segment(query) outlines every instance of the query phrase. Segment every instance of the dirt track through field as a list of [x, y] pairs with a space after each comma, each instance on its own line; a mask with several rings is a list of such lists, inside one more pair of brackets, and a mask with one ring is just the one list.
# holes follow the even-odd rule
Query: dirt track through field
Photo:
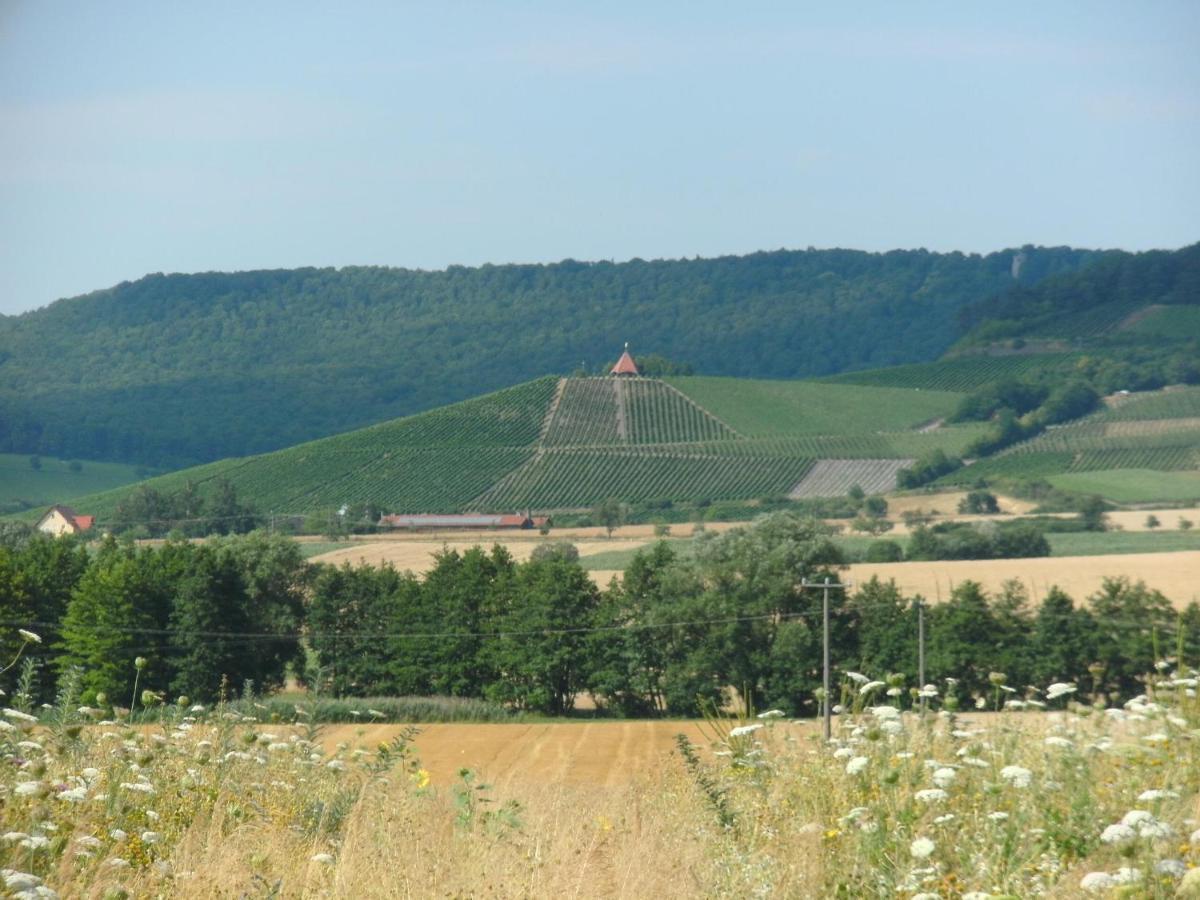
[[1079, 602], [1098, 590], [1105, 576], [1125, 576], [1159, 590], [1180, 609], [1200, 597], [1200, 551], [1022, 559], [912, 562], [851, 565], [849, 576], [857, 586], [876, 576], [885, 581], [893, 578], [905, 594], [920, 593], [929, 601], [948, 598], [954, 586], [968, 580], [979, 581], [987, 591], [998, 591], [1006, 580], [1015, 579], [1024, 583], [1035, 603], [1053, 586], [1058, 586]]
[[[707, 747], [709, 742], [698, 723], [682, 721], [599, 721], [513, 724], [428, 724], [419, 726], [421, 730], [414, 743], [415, 751], [434, 784], [444, 786], [457, 780], [459, 769], [470, 768], [488, 783], [501, 787], [514, 783], [533, 782], [540, 784], [583, 784], [611, 787], [621, 786], [670, 764], [675, 735], [683, 732], [697, 747]], [[398, 735], [402, 725], [330, 725], [323, 731], [322, 742], [328, 749], [344, 741], [352, 746], [373, 747]], [[806, 729], [808, 725], [785, 725], [790, 729]]]

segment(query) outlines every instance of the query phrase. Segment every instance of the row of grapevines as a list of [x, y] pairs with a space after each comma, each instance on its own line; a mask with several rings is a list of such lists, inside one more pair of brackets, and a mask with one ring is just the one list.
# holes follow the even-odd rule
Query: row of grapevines
[[617, 380], [613, 378], [572, 378], [565, 381], [558, 405], [544, 437], [546, 446], [571, 446], [620, 443], [617, 424]]
[[1168, 447], [1160, 448], [1116, 449], [1079, 452], [1069, 471], [1096, 471], [1112, 469], [1149, 469], [1161, 471], [1176, 471], [1200, 469], [1200, 447]]
[[844, 496], [855, 484], [868, 493], [883, 493], [895, 489], [897, 472], [913, 461], [904, 459], [820, 459], [788, 495], [797, 499]]
[[1082, 425], [1064, 427], [1047, 431], [1033, 439], [1014, 446], [1000, 454], [1004, 457], [1046, 452], [1076, 452], [1100, 450], [1130, 450], [1180, 447], [1184, 448], [1200, 446], [1200, 428], [1161, 431], [1149, 430], [1140, 433], [1126, 434], [1108, 434], [1100, 427]]
[[745, 499], [786, 493], [801, 479], [812, 464], [812, 459], [673, 455], [615, 450], [583, 451], [547, 450], [477, 500], [481, 507], [499, 509], [531, 507], [541, 509], [588, 507], [612, 496], [631, 502], [658, 500], [689, 501], [704, 499]]
[[350, 473], [328, 473], [329, 477], [279, 485], [277, 490], [264, 492], [265, 508], [281, 511], [300, 512], [357, 503], [374, 502], [392, 512], [451, 512], [465, 510], [474, 498], [531, 457], [532, 448], [483, 447], [479, 448], [401, 448]]
[[1143, 420], [1200, 417], [1200, 386], [1134, 395], [1126, 402], [1102, 412], [1096, 418], [1105, 421]]
[[342, 449], [386, 451], [396, 447], [457, 446], [527, 446], [536, 443], [543, 421], [556, 387], [557, 379], [546, 377], [434, 410], [301, 445], [284, 452], [307, 452], [311, 449], [337, 451]]
[[629, 442], [645, 444], [710, 441], [737, 438], [736, 434], [684, 396], [661, 381], [649, 379], [620, 379], [616, 386], [623, 394]]
[[950, 455], [960, 455], [971, 442], [987, 429], [983, 423], [937, 429], [931, 432], [899, 432], [851, 435], [827, 435], [775, 438], [756, 438], [733, 441], [685, 445], [688, 452], [725, 455], [804, 457], [835, 459], [852, 459], [915, 458], [938, 449]]

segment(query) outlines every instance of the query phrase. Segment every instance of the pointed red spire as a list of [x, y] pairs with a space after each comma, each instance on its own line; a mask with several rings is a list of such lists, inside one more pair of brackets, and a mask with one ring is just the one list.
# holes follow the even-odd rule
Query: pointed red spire
[[626, 342], [624, 351], [619, 359], [609, 372], [613, 375], [631, 375], [636, 376], [640, 374], [637, 365], [628, 350], [628, 342]]

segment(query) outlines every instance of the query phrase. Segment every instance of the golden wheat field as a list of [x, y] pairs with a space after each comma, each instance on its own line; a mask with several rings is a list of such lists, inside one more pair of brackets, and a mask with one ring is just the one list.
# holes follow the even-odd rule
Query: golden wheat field
[[[451, 784], [462, 767], [475, 770], [488, 782], [498, 786], [523, 785], [590, 785], [610, 788], [627, 785], [669, 765], [675, 735], [682, 733], [698, 744], [705, 740], [696, 721], [619, 721], [466, 724], [454, 723], [421, 725], [413, 746], [433, 784]], [[320, 743], [329, 749], [339, 744], [370, 748], [395, 738], [402, 726], [387, 724], [326, 726]], [[793, 730], [810, 730], [808, 725], [788, 725]]]
[[1142, 580], [1151, 588], [1159, 590], [1180, 609], [1200, 597], [1200, 550], [1183, 552], [990, 560], [924, 561], [850, 565], [848, 577], [858, 585], [875, 576], [886, 581], [893, 579], [905, 594], [919, 593], [930, 602], [948, 598], [955, 585], [967, 580], [978, 582], [988, 591], [998, 591], [1005, 582], [1014, 579], [1024, 584], [1035, 602], [1056, 585], [1074, 598], [1085, 598], [1098, 590], [1106, 577], [1124, 576], [1134, 581]]

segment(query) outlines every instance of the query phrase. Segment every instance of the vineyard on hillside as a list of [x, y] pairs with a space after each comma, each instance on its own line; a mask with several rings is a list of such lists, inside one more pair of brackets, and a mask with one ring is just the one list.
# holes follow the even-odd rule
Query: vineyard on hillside
[[1200, 417], [1200, 387], [1186, 387], [1140, 394], [1130, 395], [1126, 402], [1097, 414], [1091, 418], [1095, 421], [1110, 421], [1147, 420]]
[[714, 441], [737, 438], [737, 434], [715, 417], [663, 382], [649, 379], [622, 379], [616, 383], [624, 395], [625, 412], [630, 442], [641, 444]]
[[[819, 382], [752, 381], [712, 377], [646, 378], [543, 378], [458, 404], [263, 455], [208, 464], [150, 480], [146, 485], [168, 495], [191, 487], [203, 495], [221, 478], [263, 514], [304, 514], [371, 502], [390, 512], [504, 512], [588, 507], [611, 497], [634, 503], [742, 500], [791, 495], [800, 498], [842, 495], [855, 484], [872, 493], [894, 489], [897, 470], [935, 451], [959, 457], [992, 426], [985, 422], [946, 426], [942, 421], [961, 401], [961, 391], [985, 381], [1070, 360], [1069, 354], [1034, 356], [969, 357]], [[988, 477], [1038, 478], [1111, 469], [1186, 473], [1200, 466], [1200, 389], [1188, 388], [1134, 397], [1070, 425], [1060, 426], [942, 478], [940, 484], [963, 485]], [[71, 501], [104, 522], [130, 487]]]
[[814, 462], [809, 458], [716, 456], [614, 448], [602, 450], [546, 450], [476, 499], [475, 506], [491, 509], [536, 508], [542, 509], [590, 507], [612, 496], [628, 502], [662, 501], [739, 500], [784, 495], [802, 478]]
[[853, 435], [914, 429], [951, 414], [961, 400], [960, 394], [942, 391], [901, 389], [815, 382], [768, 381], [688, 376], [672, 378], [668, 381], [701, 407], [745, 437], [791, 437], [825, 435]]
[[789, 493], [790, 498], [803, 499], [846, 495], [855, 485], [869, 494], [888, 492], [895, 489], [897, 473], [902, 468], [911, 464], [913, 460], [897, 459], [864, 459], [854, 460], [822, 459], [815, 464], [800, 482], [795, 485]]

